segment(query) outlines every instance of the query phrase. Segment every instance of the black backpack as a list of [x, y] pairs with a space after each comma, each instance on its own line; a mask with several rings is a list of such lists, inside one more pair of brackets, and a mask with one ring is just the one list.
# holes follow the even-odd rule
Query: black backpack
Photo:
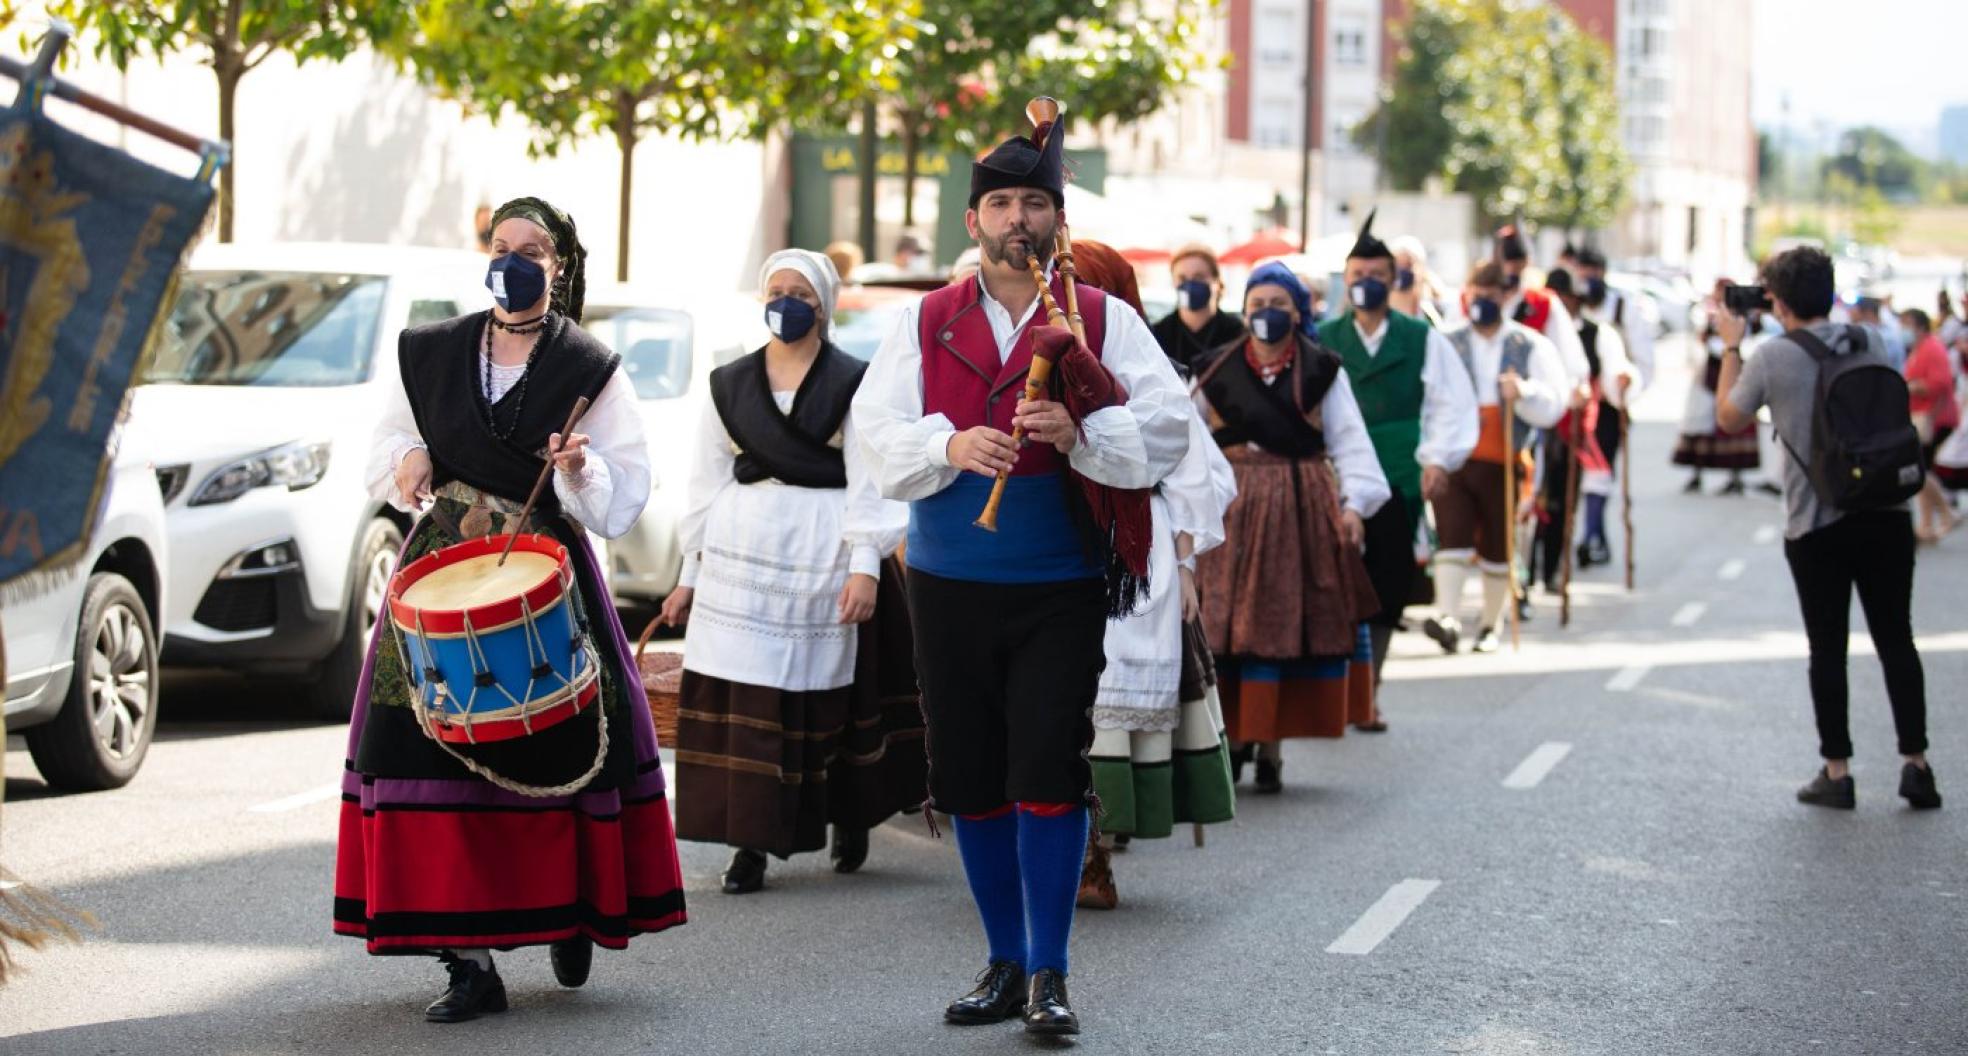
[[[1819, 500], [1839, 510], [1850, 512], [1888, 508], [1904, 502], [1920, 491], [1925, 479], [1923, 448], [1911, 419], [1908, 387], [1902, 375], [1883, 359], [1855, 354], [1837, 355], [1811, 331], [1800, 328], [1785, 335], [1813, 358], [1819, 368], [1813, 415], [1812, 455], [1806, 469]], [[1856, 326], [1847, 329], [1856, 348], [1867, 349], [1865, 332]], [[1786, 440], [1785, 445], [1794, 460], [1799, 456]]]

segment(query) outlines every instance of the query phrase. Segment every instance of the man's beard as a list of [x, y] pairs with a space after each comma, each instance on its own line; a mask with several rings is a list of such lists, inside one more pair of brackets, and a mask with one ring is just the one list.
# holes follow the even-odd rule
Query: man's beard
[[987, 237], [979, 238], [980, 249], [985, 259], [994, 264], [1008, 264], [1021, 270], [1029, 268], [1028, 257], [1035, 259], [1043, 266], [1050, 260], [1054, 247], [1054, 240], [1057, 228], [1056, 224], [1044, 233], [1030, 232], [1015, 228], [995, 239]]

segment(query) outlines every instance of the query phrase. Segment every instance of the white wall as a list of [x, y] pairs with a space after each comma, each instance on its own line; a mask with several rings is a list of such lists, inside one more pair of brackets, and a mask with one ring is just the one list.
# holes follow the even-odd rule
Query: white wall
[[[571, 213], [591, 254], [590, 275], [610, 279], [615, 274], [619, 154], [611, 138], [586, 140], [551, 160], [528, 157], [528, 126], [513, 116], [498, 124], [463, 114], [365, 51], [341, 63], [314, 62], [297, 69], [283, 54], [247, 75], [237, 95], [235, 235], [239, 241], [346, 241], [455, 247], [471, 246], [474, 207], [526, 194], [545, 198]], [[631, 280], [639, 284], [686, 291], [748, 287], [764, 253], [783, 244], [787, 204], [779, 151], [756, 143], [694, 145], [653, 137], [636, 152]], [[74, 47], [66, 78], [196, 135], [217, 137], [216, 79], [190, 57], [137, 61], [126, 75], [88, 56], [86, 40]], [[55, 100], [48, 109], [65, 123], [176, 171], [189, 172], [196, 164], [184, 153]]]

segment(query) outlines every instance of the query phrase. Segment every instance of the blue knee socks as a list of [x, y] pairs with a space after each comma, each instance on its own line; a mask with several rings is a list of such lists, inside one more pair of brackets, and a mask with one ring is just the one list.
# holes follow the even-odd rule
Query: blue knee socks
[[1585, 516], [1585, 536], [1587, 540], [1603, 542], [1606, 538], [1605, 525], [1605, 513], [1607, 505], [1607, 495], [1587, 494], [1585, 498], [1586, 505]]
[[1068, 943], [1088, 839], [1089, 811], [1083, 807], [1053, 816], [1021, 810], [1016, 814], [1018, 854], [1023, 879], [1028, 945], [1027, 970], [1033, 972], [1045, 969], [1068, 973]]
[[[979, 818], [956, 817], [952, 819], [962, 864], [983, 924], [991, 962], [1008, 961], [1025, 967], [1027, 960], [1025, 903], [1020, 873], [1020, 816], [1013, 810], [992, 816]], [[1075, 898], [1079, 866], [1075, 864]]]

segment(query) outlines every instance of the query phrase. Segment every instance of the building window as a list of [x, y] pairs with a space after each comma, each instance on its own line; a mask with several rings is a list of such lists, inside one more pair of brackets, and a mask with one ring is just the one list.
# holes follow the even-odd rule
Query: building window
[[1334, 33], [1334, 63], [1341, 65], [1363, 65], [1367, 62], [1366, 49], [1366, 36], [1365, 31], [1357, 28], [1341, 28]]

